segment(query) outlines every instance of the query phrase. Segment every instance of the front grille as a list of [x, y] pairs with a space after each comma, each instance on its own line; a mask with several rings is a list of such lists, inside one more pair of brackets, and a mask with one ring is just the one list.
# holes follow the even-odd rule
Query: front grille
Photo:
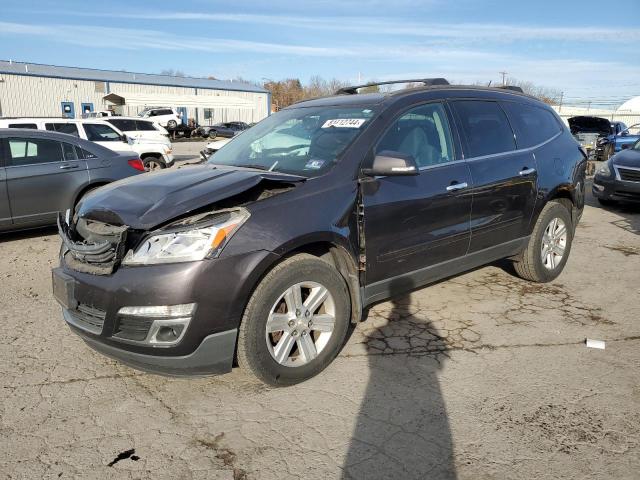
[[119, 315], [113, 337], [135, 341], [144, 341], [154, 320], [146, 318], [122, 316]]
[[636, 182], [640, 182], [640, 170], [630, 169], [626, 168], [618, 167], [618, 170], [621, 180], [626, 181]]
[[640, 192], [634, 192], [622, 190], [617, 190], [617, 188], [614, 192], [615, 195], [621, 197], [627, 198], [631, 200], [640, 200]]
[[95, 308], [85, 304], [78, 304], [75, 310], [69, 310], [69, 314], [71, 315], [73, 324], [77, 327], [95, 334], [100, 334], [102, 331], [106, 315], [105, 311]]

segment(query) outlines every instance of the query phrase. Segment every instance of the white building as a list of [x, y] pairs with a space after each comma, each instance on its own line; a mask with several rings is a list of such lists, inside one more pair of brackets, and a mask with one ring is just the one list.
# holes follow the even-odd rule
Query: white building
[[0, 60], [0, 116], [8, 117], [27, 116], [64, 116], [78, 119], [84, 112], [111, 109], [122, 115], [135, 115], [146, 107], [157, 106], [175, 107], [183, 112], [183, 122], [193, 118], [200, 124], [206, 125], [226, 121], [257, 122], [269, 115], [271, 100], [269, 92], [260, 87], [245, 83], [195, 78], [45, 65]]

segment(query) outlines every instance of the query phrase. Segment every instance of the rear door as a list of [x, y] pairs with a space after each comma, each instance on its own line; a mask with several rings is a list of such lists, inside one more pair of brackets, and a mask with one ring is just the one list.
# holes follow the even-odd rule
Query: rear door
[[77, 125], [71, 122], [46, 122], [45, 125], [46, 130], [51, 131], [68, 134], [73, 136], [80, 137], [79, 131]]
[[0, 137], [0, 228], [8, 226], [12, 223], [11, 213], [7, 189], [6, 180], [5, 155], [4, 147], [5, 139]]
[[[362, 198], [364, 209], [367, 267], [366, 272], [366, 283], [373, 291], [390, 279], [464, 256], [469, 244], [471, 201], [471, 179], [468, 165], [456, 155], [448, 116], [444, 104], [437, 102], [420, 105], [405, 111], [392, 123], [375, 148], [374, 154], [384, 151], [393, 151], [414, 156], [420, 169], [420, 174], [416, 176], [379, 177], [365, 180], [362, 185]], [[397, 290], [407, 290], [412, 285], [403, 285]], [[411, 278], [404, 278], [402, 282], [410, 282]]]
[[76, 193], [90, 181], [86, 161], [78, 158], [75, 147], [70, 143], [39, 137], [7, 137], [5, 150], [8, 163], [6, 169], [6, 183], [14, 225], [42, 225], [55, 223], [57, 213], [73, 206]]
[[531, 150], [517, 150], [514, 133], [504, 111], [498, 102], [485, 100], [459, 100], [452, 103], [457, 114], [458, 124], [461, 128], [466, 159], [468, 163], [473, 181], [473, 204], [471, 212], [471, 236], [469, 254], [521, 238], [528, 234], [528, 226], [535, 206], [537, 191], [537, 174], [535, 158]]

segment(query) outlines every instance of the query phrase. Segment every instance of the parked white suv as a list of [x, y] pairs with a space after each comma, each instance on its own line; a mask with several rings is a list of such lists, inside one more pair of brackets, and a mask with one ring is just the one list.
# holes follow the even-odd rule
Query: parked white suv
[[143, 118], [147, 118], [164, 127], [171, 129], [176, 128], [181, 121], [182, 114], [172, 107], [156, 107], [152, 108], [148, 108], [139, 113], [138, 116]]
[[140, 139], [161, 142], [170, 145], [169, 133], [166, 129], [154, 121], [143, 119], [136, 117], [122, 117], [118, 116], [106, 118], [104, 120], [126, 134], [130, 138]]
[[154, 170], [168, 167], [172, 165], [174, 161], [171, 145], [163, 141], [130, 138], [117, 128], [103, 120], [91, 119], [68, 119], [67, 118], [0, 118], [0, 128], [27, 128], [54, 131], [76, 136], [94, 142], [117, 152], [136, 152], [143, 162], [146, 170]]

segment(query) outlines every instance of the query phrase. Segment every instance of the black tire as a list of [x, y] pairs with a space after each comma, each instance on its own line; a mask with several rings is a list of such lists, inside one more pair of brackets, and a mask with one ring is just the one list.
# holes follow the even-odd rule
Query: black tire
[[166, 168], [165, 162], [159, 158], [154, 156], [147, 156], [142, 161], [146, 172], [151, 171], [158, 170]]
[[[566, 206], [559, 202], [555, 201], [550, 201], [543, 208], [537, 220], [527, 246], [515, 259], [514, 266], [516, 273], [522, 278], [530, 281], [543, 283], [552, 281], [561, 273], [568, 259], [570, 254], [574, 231], [571, 215]], [[559, 263], [552, 269], [545, 267], [542, 258], [542, 244], [544, 232], [554, 218], [560, 218], [564, 223], [566, 227], [566, 242], [563, 255]]]
[[613, 206], [617, 204], [618, 203], [614, 200], [608, 199], [597, 198], [597, 201], [603, 206]]
[[607, 144], [604, 149], [604, 151], [603, 160], [606, 161], [610, 159], [614, 154], [615, 153], [614, 146], [613, 144]]
[[167, 124], [167, 127], [170, 129], [175, 129], [177, 126], [177, 122], [174, 120], [169, 120]]
[[217, 131], [213, 130], [210, 130], [208, 134], [208, 138], [213, 140], [214, 139], [217, 137]]
[[[238, 334], [237, 359], [241, 368], [261, 381], [272, 386], [284, 386], [296, 384], [315, 376], [327, 367], [338, 354], [344, 343], [350, 322], [350, 298], [347, 285], [343, 278], [332, 265], [309, 254], [298, 254], [283, 261], [274, 267], [263, 279], [252, 294], [245, 310]], [[315, 358], [300, 366], [294, 367], [282, 365], [276, 361], [269, 351], [266, 336], [267, 321], [272, 308], [283, 293], [291, 286], [304, 281], [317, 282], [326, 288], [332, 296], [335, 307], [335, 318], [334, 329], [326, 345]]]

